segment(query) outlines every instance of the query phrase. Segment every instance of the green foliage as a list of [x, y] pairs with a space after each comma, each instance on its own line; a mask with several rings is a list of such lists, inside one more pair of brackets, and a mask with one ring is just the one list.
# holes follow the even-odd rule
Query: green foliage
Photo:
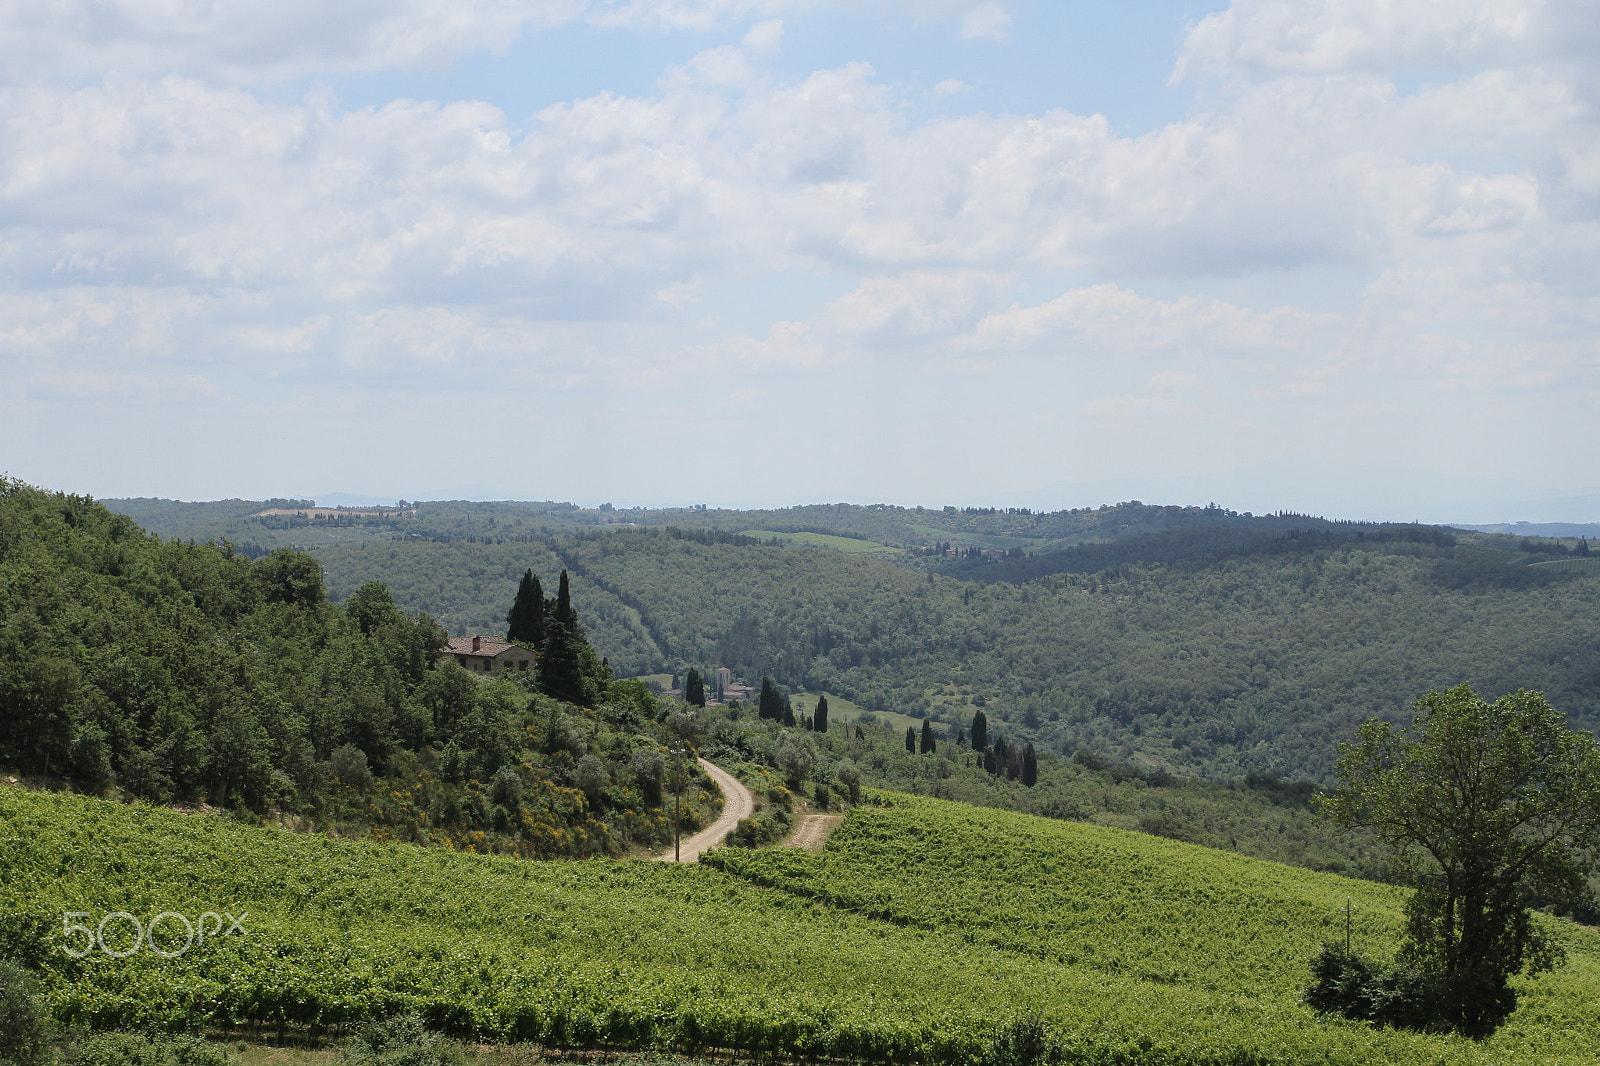
[[[510, 679], [476, 677], [436, 656], [445, 636], [427, 615], [407, 616], [381, 581], [363, 581], [339, 607], [325, 602], [317, 560], [284, 548], [253, 563], [223, 547], [160, 541], [87, 499], [51, 494], [6, 480], [0, 493], [0, 765], [33, 778], [160, 803], [201, 802], [305, 827], [532, 856], [618, 854], [632, 847], [656, 847], [671, 830], [659, 808], [625, 771], [636, 749], [655, 727], [656, 701], [641, 684], [621, 685], [613, 697], [600, 659], [583, 639], [568, 592], [563, 647], [578, 676], [585, 712], [575, 716]], [[526, 775], [519, 803], [498, 802], [491, 783], [506, 766]], [[694, 791], [686, 821], [698, 825], [715, 807], [712, 795]]]
[[783, 701], [770, 677], [763, 677], [758, 702], [758, 716], [763, 719], [776, 721], [781, 720], [783, 711]]
[[1359, 743], [1343, 745], [1337, 769], [1341, 783], [1323, 805], [1338, 824], [1370, 828], [1394, 852], [1403, 877], [1416, 888], [1407, 906], [1408, 941], [1401, 957], [1403, 967], [1421, 974], [1439, 1011], [1436, 1019], [1475, 1036], [1491, 1032], [1515, 1009], [1517, 998], [1508, 981], [1517, 973], [1546, 971], [1560, 961], [1560, 952], [1536, 928], [1527, 905], [1534, 896], [1571, 906], [1588, 895], [1587, 874], [1600, 847], [1600, 752], [1590, 734], [1567, 730], [1565, 719], [1541, 694], [1522, 690], [1488, 704], [1463, 685], [1418, 699], [1412, 724], [1403, 732], [1375, 719], [1361, 727]]
[[60, 1059], [61, 1066], [228, 1066], [232, 1061], [225, 1051], [208, 1045], [198, 1037], [155, 1033], [122, 1032], [80, 1033], [64, 1050]]
[[746, 530], [745, 535], [754, 538], [775, 540], [851, 553], [893, 553], [902, 550], [868, 540], [811, 532], [780, 533], [764, 530]]
[[509, 641], [523, 644], [537, 651], [545, 645], [545, 616], [546, 606], [541, 584], [531, 569], [525, 570], [506, 620], [506, 636]]
[[[1233, 556], [1199, 565], [1132, 564], [1094, 575], [1058, 574], [1022, 585], [936, 581], [894, 562], [845, 554], [763, 546], [700, 543], [645, 529], [565, 538], [538, 545], [350, 546], [319, 551], [334, 587], [353, 589], [373, 577], [392, 578], [399, 603], [471, 616], [457, 597], [495, 576], [495, 617], [503, 608], [504, 588], [535, 558], [551, 578], [566, 566], [582, 596], [591, 640], [624, 674], [682, 671], [677, 664], [721, 663], [740, 676], [842, 697], [874, 713], [909, 713], [956, 731], [982, 709], [993, 732], [1064, 755], [1081, 750], [1176, 773], [1238, 778], [1252, 772], [1325, 780], [1339, 742], [1367, 717], [1400, 718], [1416, 689], [1470, 680], [1480, 691], [1505, 692], [1524, 684], [1545, 690], [1582, 725], [1600, 725], [1600, 636], [1582, 621], [1600, 611], [1600, 583], [1580, 575], [1536, 587], [1453, 587], [1437, 578], [1438, 562], [1473, 546], [1350, 539], [1337, 548]], [[1522, 566], [1510, 552], [1500, 567]]]
[[445, 1044], [442, 1036], [429, 1031], [421, 1018], [414, 1014], [400, 1014], [386, 1019], [371, 1019], [360, 1024], [353, 1035], [340, 1046], [339, 1061], [354, 1066], [456, 1066], [463, 1061], [459, 1055]]
[[0, 1066], [33, 1066], [49, 1062], [52, 1025], [49, 1013], [38, 1000], [36, 982], [28, 970], [12, 960], [0, 957]]
[[995, 1035], [990, 1047], [982, 1059], [982, 1066], [1043, 1066], [1061, 1061], [1063, 1054], [1061, 1046], [1050, 1039], [1042, 1022], [1035, 1016], [1015, 1021]]
[[52, 956], [41, 973], [46, 1000], [64, 1020], [104, 1026], [187, 1026], [196, 1022], [337, 1027], [414, 1012], [429, 1029], [465, 1039], [530, 1041], [553, 1047], [658, 1048], [684, 1052], [946, 1064], [1029, 1060], [1039, 1042], [1017, 1025], [1035, 1017], [1065, 1063], [1467, 1063], [1580, 1061], [1600, 1035], [1592, 1008], [1600, 936], [1565, 923], [1551, 923], [1578, 965], [1529, 985], [1525, 1010], [1485, 1042], [1324, 1022], [1297, 1000], [1303, 976], [1281, 960], [1302, 957], [1343, 922], [1338, 906], [1355, 896], [1358, 935], [1381, 950], [1397, 941], [1402, 922], [1398, 892], [1135, 834], [881, 793], [882, 808], [856, 808], [819, 855], [788, 850], [710, 852], [721, 867], [630, 862], [544, 863], [289, 834], [230, 821], [64, 795], [0, 789], [0, 817], [17, 838], [0, 865], [0, 907], [41, 911], [196, 910], [212, 904], [250, 913], [247, 935], [215, 938], [176, 959]]
[[1350, 1019], [1422, 1031], [1441, 1031], [1445, 1029], [1446, 1006], [1441, 1000], [1439, 982], [1423, 971], [1408, 965], [1386, 966], [1355, 952], [1346, 953], [1342, 946], [1325, 945], [1312, 962], [1313, 983], [1302, 996], [1309, 1007], [1326, 1014], [1337, 1014]]

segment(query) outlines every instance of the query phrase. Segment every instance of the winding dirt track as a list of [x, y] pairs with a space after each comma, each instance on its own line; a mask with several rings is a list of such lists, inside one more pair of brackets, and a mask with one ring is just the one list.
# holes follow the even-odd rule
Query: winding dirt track
[[[718, 845], [741, 819], [750, 817], [755, 808], [752, 794], [732, 775], [703, 758], [698, 758], [698, 763], [719, 787], [724, 795], [724, 805], [722, 813], [712, 825], [691, 837], [681, 840], [681, 862], [696, 862], [702, 852]], [[674, 851], [670, 848], [656, 858], [657, 861], [674, 862]]]
[[829, 835], [843, 820], [843, 815], [809, 814], [804, 817], [797, 828], [784, 843], [784, 846], [816, 851], [822, 850]]

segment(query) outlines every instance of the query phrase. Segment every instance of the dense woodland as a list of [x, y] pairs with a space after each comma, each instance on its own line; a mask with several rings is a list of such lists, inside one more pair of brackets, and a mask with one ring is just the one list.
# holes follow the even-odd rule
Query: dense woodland
[[[1340, 526], [1266, 534], [1224, 511], [1220, 527], [1148, 532], [1054, 554], [1119, 551], [1120, 562], [1094, 573], [1059, 571], [1029, 580], [969, 581], [919, 568], [918, 562], [774, 544], [721, 529], [620, 527], [490, 542], [409, 537], [321, 547], [313, 556], [278, 549], [252, 561], [228, 547], [164, 541], [90, 501], [7, 483], [1, 529], [8, 762], [92, 787], [109, 782], [142, 797], [279, 809], [312, 821], [361, 820], [446, 840], [501, 831], [500, 847], [521, 847], [505, 832], [539, 803], [506, 804], [517, 785], [493, 778], [510, 763], [533, 795], [561, 796], [548, 823], [571, 834], [597, 811], [652, 811], [650, 789], [630, 766], [636, 752], [671, 740], [659, 702], [640, 685], [611, 687], [608, 677], [730, 668], [743, 679], [770, 677], [787, 692], [829, 692], [896, 726], [878, 747], [896, 757], [909, 715], [945, 747], [967, 737], [980, 710], [995, 735], [1036, 747], [1043, 769], [1035, 798], [1051, 793], [1052, 767], [1128, 766], [1133, 776], [1325, 780], [1335, 747], [1368, 715], [1398, 717], [1420, 692], [1466, 681], [1487, 693], [1539, 687], [1580, 726], [1600, 721], [1599, 583], [1587, 572], [1528, 562], [1578, 563], [1579, 545], [1449, 533], [1425, 528]], [[554, 589], [565, 569], [586, 638], [579, 645], [590, 687], [565, 703], [511, 681], [485, 682], [434, 664], [443, 629], [499, 635], [524, 574]], [[615, 832], [601, 850], [658, 842], [665, 831], [651, 816]], [[366, 772], [404, 783], [379, 810], [359, 798]], [[1125, 805], [1106, 792], [1099, 803], [1055, 808], [1067, 817], [1117, 814]], [[1154, 562], [1137, 556], [1170, 551], [1187, 536], [1210, 547], [1199, 557]], [[921, 791], [913, 769], [867, 768], [871, 777]], [[1172, 832], [1230, 838], [1197, 814]], [[1123, 526], [1175, 517], [1138, 504]], [[961, 522], [1041, 517], [956, 513]], [[1166, 815], [1127, 808], [1130, 824]], [[1049, 800], [1006, 801], [1036, 811]]]
[[[580, 576], [548, 598], [530, 567], [494, 585], [507, 622], [547, 652], [534, 676], [484, 678], [435, 659], [445, 633], [425, 614], [406, 614], [380, 581], [364, 581], [336, 605], [328, 603], [316, 558], [282, 549], [252, 562], [220, 546], [162, 541], [85, 498], [47, 493], [11, 481], [0, 495], [0, 638], [5, 664], [0, 696], [6, 709], [0, 763], [36, 777], [158, 802], [205, 803], [302, 827], [533, 856], [609, 854], [664, 845], [671, 835], [663, 791], [672, 783], [667, 748], [681, 740], [736, 768], [760, 791], [762, 809], [742, 839], [751, 844], [783, 833], [797, 804], [826, 808], [851, 803], [862, 783], [1144, 831], [1330, 870], [1380, 875], [1368, 841], [1336, 838], [1313, 819], [1310, 788], [1258, 775], [1229, 784], [1195, 782], [1112, 763], [1087, 751], [1060, 760], [1045, 752], [1029, 767], [1022, 719], [1010, 732], [999, 719], [989, 735], [935, 738], [930, 720], [908, 746], [897, 727], [869, 714], [826, 721], [811, 698], [796, 720], [787, 695], [768, 685], [785, 714], [748, 707], [699, 708], [657, 697], [638, 681], [612, 682], [576, 618], [589, 602], [617, 604], [598, 583]], [[738, 552], [768, 567], [836, 557], [716, 533], [634, 534], [647, 543]], [[717, 799], [698, 774], [687, 774], [687, 830], [715, 814]], [[503, 551], [511, 546], [390, 544], [371, 551]], [[592, 630], [599, 644], [635, 621], [623, 606]], [[565, 626], [575, 646], [565, 655], [552, 652], [551, 637]], [[576, 681], [554, 676], [555, 663], [577, 663]], [[559, 556], [539, 555], [531, 562], [559, 566]], [[585, 546], [628, 545], [608, 538]]]
[[[610, 854], [670, 842], [673, 827], [662, 813], [670, 719], [641, 682], [613, 683], [568, 606], [565, 653], [546, 657], [578, 669], [568, 678], [481, 678], [436, 657], [446, 635], [426, 614], [405, 614], [380, 582], [367, 583], [338, 606], [328, 604], [318, 562], [304, 553], [280, 549], [253, 562], [222, 547], [164, 541], [85, 498], [44, 492], [10, 480], [0, 488], [0, 763], [31, 777], [163, 803], [204, 803], [301, 825], [369, 832], [384, 837], [530, 855]], [[710, 815], [721, 802], [698, 776], [689, 781], [689, 828]], [[545, 681], [577, 693], [577, 703], [555, 699], [537, 689]]]
[[1579, 726], [1600, 724], [1600, 584], [1591, 570], [1526, 565], [1550, 556], [1525, 552], [1516, 538], [1457, 535], [1402, 527], [1388, 535], [1288, 534], [1211, 557], [1173, 562], [1123, 562], [1095, 573], [1056, 573], [1020, 583], [959, 580], [894, 561], [811, 548], [727, 542], [694, 531], [637, 529], [581, 533], [522, 543], [386, 541], [318, 549], [335, 598], [382, 579], [407, 610], [426, 608], [456, 632], [495, 631], [506, 593], [526, 566], [548, 581], [569, 569], [593, 641], [621, 675], [726, 667], [749, 680], [770, 674], [788, 689], [839, 694], [870, 710], [931, 718], [940, 736], [953, 739], [979, 709], [1042, 749], [1069, 756], [1081, 750], [1182, 775], [1236, 778], [1253, 772], [1323, 781], [1337, 745], [1370, 715], [1398, 718], [1420, 692], [1468, 681], [1483, 693], [1540, 688]]

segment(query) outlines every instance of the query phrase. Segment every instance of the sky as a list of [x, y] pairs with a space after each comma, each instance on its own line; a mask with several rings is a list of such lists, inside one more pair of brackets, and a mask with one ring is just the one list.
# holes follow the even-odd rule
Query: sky
[[1600, 521], [1600, 5], [1554, 0], [1161, 0], [1120, 4], [1071, 0], [353, 0], [335, 5], [299, 0], [0, 0], [0, 470], [36, 485], [104, 497], [526, 498], [631, 505], [767, 506], [823, 500], [1064, 508], [1130, 499], [1422, 521]]

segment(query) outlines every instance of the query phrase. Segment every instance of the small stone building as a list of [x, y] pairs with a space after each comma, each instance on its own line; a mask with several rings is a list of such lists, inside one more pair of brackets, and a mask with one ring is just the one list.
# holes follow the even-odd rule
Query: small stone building
[[484, 673], [496, 673], [510, 671], [527, 671], [532, 669], [535, 656], [533, 651], [520, 645], [487, 639], [480, 636], [451, 638], [440, 654], [442, 658], [453, 658], [459, 664], [470, 671]]

